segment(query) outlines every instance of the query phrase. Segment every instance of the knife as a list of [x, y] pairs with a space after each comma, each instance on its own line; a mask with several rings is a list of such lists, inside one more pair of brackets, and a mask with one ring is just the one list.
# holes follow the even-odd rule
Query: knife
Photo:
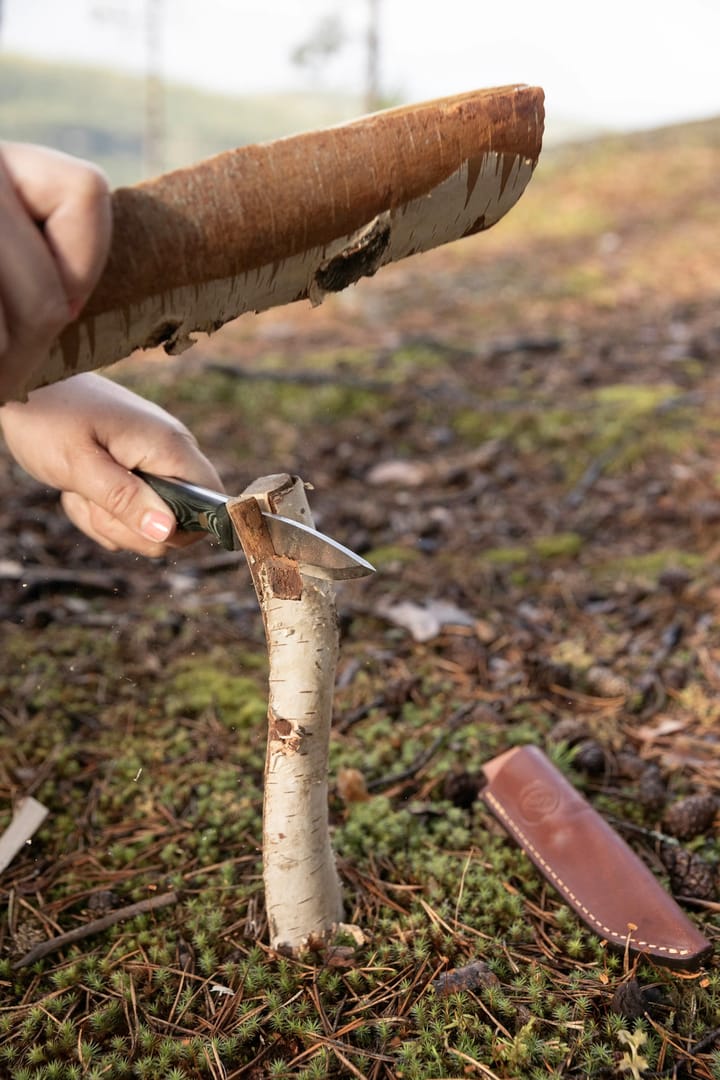
[[[375, 568], [363, 558], [338, 542], [306, 524], [279, 515], [261, 511], [276, 554], [296, 560], [302, 572], [309, 576], [332, 580], [346, 580], [362, 577], [375, 572]], [[174, 513], [180, 529], [186, 531], [207, 531], [227, 550], [242, 550], [238, 536], [227, 510], [228, 495], [185, 481], [163, 477], [137, 469], [133, 472], [149, 485], [167, 504]]]

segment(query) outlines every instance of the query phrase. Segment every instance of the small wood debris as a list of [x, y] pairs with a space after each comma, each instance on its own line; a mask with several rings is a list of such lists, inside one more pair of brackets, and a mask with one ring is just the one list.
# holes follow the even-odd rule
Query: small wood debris
[[441, 974], [431, 985], [437, 994], [444, 997], [454, 993], [475, 990], [480, 988], [499, 985], [499, 980], [484, 961], [475, 961], [467, 965]]
[[16, 808], [11, 822], [0, 838], [0, 873], [3, 872], [25, 845], [30, 843], [33, 836], [37, 830], [41, 826], [48, 814], [48, 809], [32, 797], [26, 797], [19, 802]]
[[365, 776], [358, 769], [347, 767], [343, 767], [338, 770], [336, 783], [337, 793], [344, 803], [354, 803], [367, 801], [370, 797], [367, 788]]

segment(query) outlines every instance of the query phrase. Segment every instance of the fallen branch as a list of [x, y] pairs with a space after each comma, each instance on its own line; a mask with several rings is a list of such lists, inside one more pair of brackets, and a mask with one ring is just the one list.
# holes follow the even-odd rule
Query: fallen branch
[[450, 718], [446, 723], [440, 735], [422, 752], [415, 759], [407, 768], [394, 774], [369, 780], [366, 785], [368, 792], [378, 791], [415, 778], [420, 771], [426, 766], [443, 746], [454, 732], [464, 725], [478, 707], [477, 702], [471, 702], [460, 707]]
[[12, 965], [14, 970], [28, 966], [68, 945], [78, 942], [103, 931], [118, 923], [176, 903], [179, 898], [177, 892], [169, 892], [121, 908], [93, 921], [38, 944]]
[[223, 363], [209, 362], [204, 365], [203, 369], [233, 380], [249, 382], [268, 382], [278, 384], [308, 387], [329, 386], [342, 389], [362, 391], [370, 393], [389, 393], [397, 390], [397, 384], [387, 380], [368, 379], [353, 375], [336, 368], [331, 371], [303, 370], [252, 370]]

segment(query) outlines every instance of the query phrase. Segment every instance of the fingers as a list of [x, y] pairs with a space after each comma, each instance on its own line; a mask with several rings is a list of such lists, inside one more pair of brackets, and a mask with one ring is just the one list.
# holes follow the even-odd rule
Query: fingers
[[42, 364], [53, 341], [68, 322], [75, 318], [97, 282], [108, 252], [111, 229], [110, 195], [106, 179], [93, 165], [54, 151], [24, 144], [2, 143], [0, 147], [0, 378], [0, 402], [20, 392], [30, 376]]
[[182, 548], [202, 538], [202, 534], [196, 533], [190, 534], [171, 532], [166, 542], [157, 542], [140, 536], [122, 521], [75, 492], [65, 492], [62, 497], [61, 501], [66, 514], [73, 524], [101, 546], [110, 551], [130, 551], [153, 559], [167, 554], [169, 550]]
[[35, 222], [30, 218], [16, 191], [9, 173], [0, 160], [0, 234], [2, 238], [0, 249], [0, 303], [3, 315], [4, 340], [0, 362], [0, 388], [4, 399], [29, 369], [34, 370], [54, 339], [70, 318], [68, 301], [59, 271], [51, 252]]
[[2, 150], [5, 167], [30, 218], [43, 227], [44, 238], [53, 255], [71, 308], [78, 308], [87, 300], [99, 277], [105, 263], [111, 232], [111, 208], [108, 182], [102, 171], [90, 163], [50, 149], [26, 144], [4, 143]]
[[[104, 546], [114, 549], [126, 549], [150, 556], [160, 555], [172, 544], [177, 523], [170, 508], [145, 482], [118, 462], [102, 448], [97, 447], [92, 455], [76, 467], [73, 486], [63, 497], [63, 506], [71, 519]], [[170, 462], [183, 455], [166, 449], [161, 455], [163, 462]], [[167, 447], [176, 439], [185, 444], [185, 440], [180, 432], [165, 436], [164, 442]], [[185, 460], [185, 472], [189, 469]]]
[[175, 518], [162, 497], [130, 470], [138, 469], [164, 476], [176, 477], [216, 490], [223, 487], [214, 467], [200, 451], [193, 436], [181, 422], [154, 403], [95, 373], [84, 373], [30, 394], [27, 402], [6, 404], [0, 411], [0, 422], [7, 446], [19, 464], [35, 478], [64, 492], [63, 503], [73, 522], [108, 549], [124, 548], [149, 556], [161, 555], [168, 547], [183, 546], [196, 537], [177, 536]]
[[[222, 485], [215, 469], [200, 451], [191, 433], [177, 421], [161, 411], [159, 419], [150, 403], [142, 403], [142, 426], [131, 429], [129, 412], [126, 418], [129, 427], [122, 440], [110, 440], [107, 447], [97, 443], [83, 461], [76, 461], [73, 472], [73, 486], [63, 497], [64, 508], [74, 523], [107, 548], [128, 550], [150, 557], [158, 557], [172, 548], [180, 548], [203, 538], [203, 533], [178, 533], [176, 520], [171, 509], [153, 489], [130, 470], [128, 466], [163, 475], [182, 478], [206, 487], [221, 489]], [[132, 418], [132, 426], [139, 422]]]

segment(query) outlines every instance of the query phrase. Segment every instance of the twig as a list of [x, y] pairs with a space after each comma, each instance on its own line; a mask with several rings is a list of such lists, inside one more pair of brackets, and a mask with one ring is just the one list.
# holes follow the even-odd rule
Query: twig
[[414, 778], [420, 770], [424, 768], [448, 739], [466, 720], [468, 716], [476, 710], [478, 702], [471, 702], [460, 707], [448, 721], [443, 731], [426, 750], [419, 754], [408, 767], [400, 772], [368, 781], [366, 786], [368, 791], [376, 791]]
[[564, 502], [567, 507], [574, 508], [580, 506], [586, 496], [595, 485], [615, 457], [619, 455], [626, 444], [624, 440], [620, 445], [614, 445], [597, 456], [588, 466], [575, 486], [565, 497]]
[[363, 720], [375, 709], [380, 708], [386, 703], [386, 696], [380, 695], [348, 712], [342, 718], [335, 727], [336, 733], [345, 733], [350, 727]]
[[626, 831], [666, 844], [679, 847], [680, 841], [674, 837], [656, 830], [649, 829], [635, 824], [610, 814], [605, 814], [606, 820], [617, 829], [622, 831]]
[[138, 902], [116, 910], [98, 919], [38, 944], [12, 965], [14, 970], [27, 966], [64, 947], [101, 932], [122, 921], [177, 903], [179, 898], [177, 893], [173, 891]]
[[687, 1053], [689, 1057], [694, 1057], [700, 1053], [710, 1049], [720, 1038], [720, 1027], [717, 1027], [705, 1035], [704, 1037], [691, 1047]]
[[396, 384], [389, 381], [376, 380], [358, 377], [335, 370], [330, 372], [310, 370], [251, 370], [211, 361], [205, 365], [205, 370], [236, 380], [260, 382], [260, 381], [313, 387], [327, 385], [352, 390], [358, 390], [376, 393], [387, 393], [396, 389]]
[[[578, 507], [606, 470], [633, 442], [638, 434], [632, 427], [630, 431], [601, 453], [591, 462], [574, 488], [565, 496], [564, 504], [572, 508]], [[701, 400], [696, 393], [674, 395], [659, 402], [646, 416], [651, 420], [680, 407], [700, 405]]]
[[129, 578], [121, 574], [110, 575], [105, 571], [96, 571], [11, 563], [6, 561], [0, 569], [0, 580], [10, 580], [22, 583], [24, 600], [34, 597], [42, 591], [63, 590], [114, 595], [131, 591]]

